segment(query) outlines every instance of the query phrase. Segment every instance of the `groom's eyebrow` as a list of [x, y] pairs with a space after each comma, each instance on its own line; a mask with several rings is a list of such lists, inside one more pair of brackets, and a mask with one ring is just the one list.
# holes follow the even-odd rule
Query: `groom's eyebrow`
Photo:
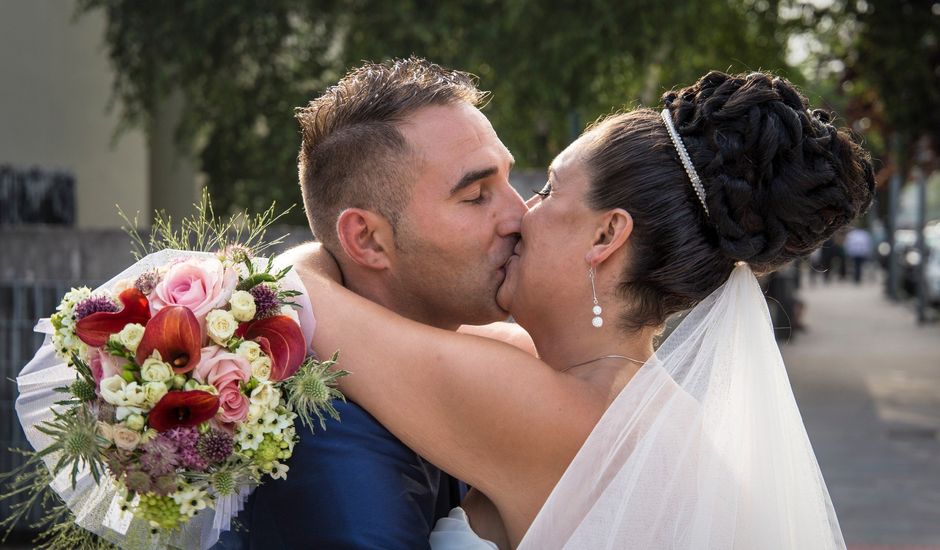
[[450, 192], [450, 196], [454, 196], [462, 190], [478, 181], [492, 176], [498, 173], [498, 168], [494, 166], [465, 173], [453, 187]]

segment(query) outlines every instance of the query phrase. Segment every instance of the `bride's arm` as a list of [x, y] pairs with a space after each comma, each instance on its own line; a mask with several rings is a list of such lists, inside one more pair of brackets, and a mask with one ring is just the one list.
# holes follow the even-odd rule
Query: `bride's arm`
[[515, 323], [503, 322], [497, 322], [485, 325], [462, 325], [457, 332], [463, 334], [469, 334], [488, 338], [504, 342], [520, 349], [533, 356], [537, 356], [537, 352], [530, 336], [524, 329]]
[[317, 323], [313, 346], [321, 357], [340, 349], [340, 366], [354, 374], [341, 379], [341, 389], [353, 400], [363, 406], [403, 442], [446, 471], [493, 496], [526, 486], [539, 487], [549, 491], [602, 415], [605, 402], [588, 384], [576, 378], [559, 374], [533, 356], [507, 344], [472, 335], [454, 333], [413, 322], [359, 296], [314, 271], [301, 267], [300, 272], [312, 301]]

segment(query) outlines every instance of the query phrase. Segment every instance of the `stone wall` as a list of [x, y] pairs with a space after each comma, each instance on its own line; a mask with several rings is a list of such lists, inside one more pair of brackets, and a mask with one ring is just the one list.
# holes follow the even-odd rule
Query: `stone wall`
[[[62, 227], [34, 226], [0, 226], [0, 281], [30, 282], [35, 281], [95, 281], [106, 280], [134, 262], [130, 238], [121, 229], [81, 229]], [[290, 233], [284, 244], [275, 248], [275, 253], [311, 238], [308, 228], [300, 226], [280, 226], [267, 231], [270, 237]]]

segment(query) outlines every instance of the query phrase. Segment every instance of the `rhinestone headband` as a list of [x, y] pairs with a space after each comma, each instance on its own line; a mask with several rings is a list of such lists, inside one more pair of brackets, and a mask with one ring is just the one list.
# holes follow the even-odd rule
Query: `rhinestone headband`
[[680, 137], [673, 124], [669, 109], [663, 109], [661, 115], [672, 142], [678, 154], [682, 164], [691, 182], [695, 192], [701, 203], [707, 216], [709, 215], [704, 188]]

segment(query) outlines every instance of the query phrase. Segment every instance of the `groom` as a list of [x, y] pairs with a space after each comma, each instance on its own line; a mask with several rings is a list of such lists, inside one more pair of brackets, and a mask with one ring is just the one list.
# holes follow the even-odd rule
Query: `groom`
[[[525, 205], [507, 181], [514, 160], [478, 107], [484, 97], [471, 76], [414, 58], [358, 67], [296, 114], [303, 131], [299, 158], [300, 185], [311, 230], [340, 266], [344, 284], [353, 291], [408, 318], [447, 330], [499, 321], [508, 317], [494, 299], [505, 274], [503, 268], [517, 241]], [[436, 521], [459, 503], [460, 493], [452, 479], [405, 446], [360, 407], [351, 403], [336, 403], [342, 419], [315, 433], [301, 427], [286, 481], [270, 481], [256, 490], [238, 519], [249, 531], [225, 533], [217, 548], [428, 549], [428, 536]], [[309, 250], [303, 245], [287, 252], [301, 270]], [[342, 368], [355, 372], [355, 364], [341, 364]]]

